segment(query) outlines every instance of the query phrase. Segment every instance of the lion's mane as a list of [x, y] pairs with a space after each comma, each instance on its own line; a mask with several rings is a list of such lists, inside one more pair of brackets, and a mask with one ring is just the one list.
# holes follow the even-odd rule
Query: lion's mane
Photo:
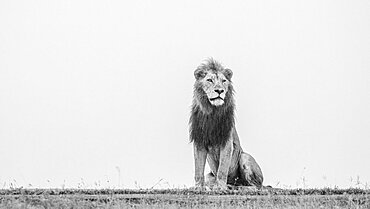
[[[202, 83], [197, 81], [194, 83], [194, 94], [189, 125], [190, 123], [190, 141], [195, 143], [196, 146], [208, 150], [209, 147], [224, 147], [229, 137], [234, 126], [234, 110], [235, 108], [233, 94], [235, 93], [229, 76], [230, 83], [225, 98], [225, 103], [220, 106], [215, 106], [211, 105], [202, 87]], [[199, 65], [198, 69], [207, 69], [216, 72], [222, 72], [223, 67], [219, 63], [212, 59], [209, 59], [206, 64]]]

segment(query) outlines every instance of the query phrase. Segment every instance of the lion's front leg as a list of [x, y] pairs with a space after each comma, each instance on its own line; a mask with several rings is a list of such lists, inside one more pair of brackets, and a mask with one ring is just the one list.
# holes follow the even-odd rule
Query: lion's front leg
[[194, 148], [194, 152], [195, 170], [195, 187], [200, 188], [204, 186], [204, 172], [207, 154], [207, 152], [204, 148], [200, 148], [194, 144], [193, 146]]
[[221, 189], [227, 189], [227, 179], [230, 166], [232, 157], [233, 149], [233, 145], [232, 140], [228, 140], [225, 146], [226, 147], [220, 148], [220, 157], [219, 164], [216, 177], [216, 186], [220, 188]]

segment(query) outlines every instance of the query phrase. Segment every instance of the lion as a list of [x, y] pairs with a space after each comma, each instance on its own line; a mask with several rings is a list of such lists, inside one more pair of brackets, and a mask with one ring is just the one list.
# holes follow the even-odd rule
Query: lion
[[[194, 72], [195, 79], [193, 103], [191, 108], [190, 125], [190, 141], [193, 142], [195, 167], [195, 188], [210, 188], [226, 189], [231, 186], [254, 186], [258, 188], [262, 188], [263, 178], [262, 171], [253, 157], [242, 150], [238, 135], [235, 128], [234, 113], [235, 108], [233, 95], [234, 91], [231, 79], [233, 75], [231, 70], [223, 67], [220, 63], [211, 58], [200, 65]], [[211, 170], [204, 178], [204, 172], [206, 161], [207, 161]]]

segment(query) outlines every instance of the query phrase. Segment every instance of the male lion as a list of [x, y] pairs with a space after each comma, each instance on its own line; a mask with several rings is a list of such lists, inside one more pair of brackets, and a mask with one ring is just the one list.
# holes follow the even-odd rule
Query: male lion
[[[255, 186], [259, 188], [262, 186], [263, 176], [260, 168], [253, 157], [242, 150], [238, 136], [234, 124], [234, 111], [233, 88], [231, 81], [232, 73], [230, 69], [225, 68], [219, 63], [212, 59], [208, 59], [205, 63], [201, 64], [194, 72], [195, 80], [194, 91], [194, 95], [190, 120], [190, 139], [194, 146], [195, 172], [195, 187], [202, 188], [207, 185], [214, 188], [227, 189], [227, 185], [238, 186]], [[207, 175], [205, 184], [204, 171], [206, 160], [207, 159], [211, 172]]]

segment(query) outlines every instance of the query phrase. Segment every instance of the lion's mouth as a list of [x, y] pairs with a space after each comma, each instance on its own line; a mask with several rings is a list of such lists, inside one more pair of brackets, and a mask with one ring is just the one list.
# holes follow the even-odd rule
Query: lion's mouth
[[219, 96], [217, 97], [208, 99], [211, 101], [214, 101], [218, 99], [225, 100]]

